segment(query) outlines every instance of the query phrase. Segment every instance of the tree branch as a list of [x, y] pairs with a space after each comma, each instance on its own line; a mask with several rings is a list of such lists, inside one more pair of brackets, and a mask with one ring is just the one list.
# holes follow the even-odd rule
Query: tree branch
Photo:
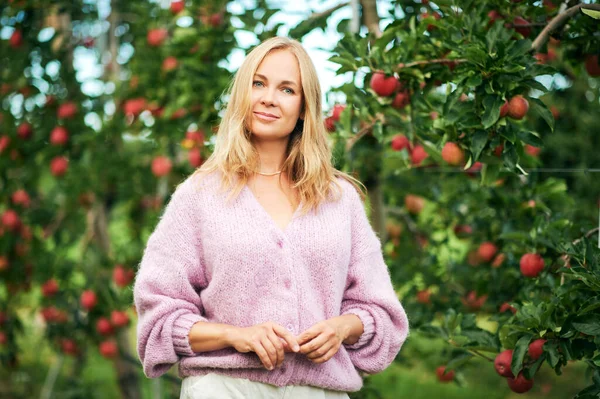
[[532, 50], [538, 52], [545, 43], [547, 41], [550, 34], [569, 19], [573, 17], [581, 8], [593, 10], [600, 11], [600, 4], [579, 4], [575, 6], [570, 8], [569, 8], [555, 16], [535, 39], [532, 44]]
[[346, 151], [350, 151], [355, 144], [359, 140], [364, 136], [371, 132], [375, 124], [379, 121], [385, 124], [385, 118], [383, 114], [379, 113], [369, 124], [364, 127], [354, 136], [348, 139], [346, 143]]
[[376, 38], [382, 37], [382, 33], [380, 29], [379, 24], [380, 19], [377, 12], [376, 0], [360, 0], [362, 8], [363, 18], [365, 26], [368, 28], [369, 32], [374, 34]]
[[321, 12], [317, 12], [310, 15], [306, 18], [306, 21], [311, 20], [319, 19], [321, 18], [330, 16], [331, 14], [339, 9], [349, 5], [351, 3], [349, 2], [344, 2], [330, 8]]
[[400, 63], [398, 66], [398, 70], [404, 68], [408, 68], [421, 65], [434, 64], [438, 63], [443, 64], [450, 64], [452, 63], [457, 64], [461, 63], [466, 62], [469, 60], [467, 59], [449, 59], [444, 58], [440, 59], [424, 60], [418, 61], [414, 61], [409, 63], [403, 64], [405, 63]]

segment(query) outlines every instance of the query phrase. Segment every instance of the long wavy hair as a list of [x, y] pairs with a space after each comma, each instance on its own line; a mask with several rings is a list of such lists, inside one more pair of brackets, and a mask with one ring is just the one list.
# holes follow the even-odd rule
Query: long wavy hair
[[252, 113], [251, 93], [254, 76], [260, 64], [269, 53], [276, 50], [288, 50], [295, 56], [299, 65], [302, 89], [302, 113], [305, 119], [299, 119], [294, 129], [291, 133], [286, 151], [287, 155], [281, 170], [288, 176], [293, 188], [297, 190], [302, 205], [301, 214], [316, 209], [321, 202], [332, 199], [338, 199], [341, 194], [341, 187], [337, 181], [338, 176], [344, 178], [353, 185], [364, 200], [363, 185], [355, 178], [334, 168], [331, 159], [332, 155], [322, 115], [321, 90], [316, 70], [308, 54], [299, 42], [285, 37], [274, 37], [261, 43], [248, 54], [237, 73], [228, 91], [229, 101], [218, 129], [213, 154], [193, 173], [203, 175], [216, 171], [221, 172], [223, 190], [232, 190], [228, 198], [237, 197], [250, 178], [259, 167], [259, 155], [251, 140], [250, 122]]

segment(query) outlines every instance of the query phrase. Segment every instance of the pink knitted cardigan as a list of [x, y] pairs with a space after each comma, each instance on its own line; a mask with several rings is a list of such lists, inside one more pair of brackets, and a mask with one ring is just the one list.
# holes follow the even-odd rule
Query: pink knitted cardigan
[[[177, 187], [158, 224], [148, 240], [134, 283], [134, 299], [139, 318], [137, 326], [137, 350], [147, 377], [159, 377], [179, 361], [179, 376], [203, 375], [212, 372], [280, 386], [291, 385], [307, 385], [342, 391], [357, 391], [363, 386], [360, 372], [375, 373], [382, 371], [394, 360], [408, 334], [408, 320], [394, 290], [382, 254], [380, 242], [370, 225], [358, 193], [351, 184], [340, 178], [342, 198], [323, 203], [317, 210], [301, 215], [298, 208], [289, 225], [282, 231], [245, 185], [238, 198], [226, 202], [227, 193], [220, 192], [220, 173], [205, 176], [191, 175]], [[342, 346], [333, 358], [323, 364], [314, 364], [302, 354], [286, 353], [282, 367], [270, 371], [265, 369], [255, 353], [240, 353], [232, 348], [199, 353], [191, 351], [188, 334], [193, 324], [199, 321], [223, 323], [241, 327], [272, 321], [298, 335], [316, 323], [343, 314], [355, 314], [361, 319], [365, 330], [356, 344]]]

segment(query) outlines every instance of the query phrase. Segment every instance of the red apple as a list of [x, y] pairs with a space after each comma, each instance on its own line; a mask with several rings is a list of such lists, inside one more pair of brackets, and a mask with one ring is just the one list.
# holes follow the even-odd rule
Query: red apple
[[21, 189], [19, 189], [12, 194], [12, 200], [13, 204], [23, 206], [21, 207], [28, 208], [30, 205], [30, 198], [28, 194], [25, 190]]
[[[0, 256], [0, 271], [3, 271], [8, 269], [10, 265], [7, 257], [5, 256]], [[0, 325], [2, 325], [5, 319], [0, 319]], [[2, 315], [4, 315], [3, 312]]]
[[495, 10], [491, 10], [487, 15], [490, 20], [488, 26], [493, 24], [495, 21], [504, 19], [503, 15], [497, 11]]
[[535, 147], [528, 144], [526, 144], [524, 148], [525, 152], [530, 155], [534, 157], [537, 157], [541, 151], [541, 148]]
[[400, 151], [406, 148], [406, 149], [410, 150], [411, 145], [409, 140], [405, 135], [401, 134], [398, 134], [393, 137], [391, 142], [391, 146], [394, 151]]
[[511, 365], [513, 353], [513, 350], [505, 350], [496, 356], [494, 362], [494, 366], [496, 371], [500, 376], [507, 377], [515, 377], [511, 370]]
[[210, 25], [214, 28], [216, 28], [222, 25], [223, 21], [223, 14], [221, 13], [215, 13], [211, 15], [210, 16], [208, 20], [209, 25]]
[[522, 256], [520, 260], [520, 267], [521, 273], [526, 277], [531, 277], [529, 278], [537, 277], [541, 273], [544, 268], [544, 261], [542, 257], [538, 254], [532, 253], [527, 253]]
[[529, 107], [529, 103], [522, 95], [518, 95], [511, 98], [508, 104], [508, 116], [514, 119], [521, 120], [527, 114]]
[[510, 310], [513, 314], [515, 314], [517, 310], [507, 302], [503, 302], [499, 309], [500, 314]]
[[456, 143], [452, 142], [447, 142], [444, 146], [441, 152], [442, 157], [448, 164], [456, 166], [463, 165], [465, 160], [465, 156], [464, 152]]
[[425, 151], [424, 147], [420, 145], [417, 145], [412, 149], [411, 154], [411, 163], [416, 166], [421, 164], [423, 160], [424, 160], [429, 156], [427, 152]]
[[8, 340], [7, 337], [6, 333], [2, 331], [0, 331], [0, 346], [2, 346], [6, 344]]
[[62, 156], [57, 156], [51, 160], [50, 167], [51, 172], [54, 176], [59, 177], [64, 175], [67, 171], [69, 162], [67, 158]]
[[161, 177], [169, 174], [172, 167], [172, 163], [171, 163], [170, 159], [164, 156], [158, 156], [153, 159], [151, 167], [153, 174], [157, 177]]
[[29, 139], [31, 136], [33, 132], [32, 126], [28, 123], [27, 122], [23, 122], [18, 126], [17, 131], [18, 136], [23, 139]]
[[21, 221], [19, 216], [15, 210], [7, 209], [2, 215], [1, 220], [4, 227], [11, 231], [17, 231], [21, 225]]
[[99, 334], [103, 336], [107, 336], [113, 334], [114, 330], [113, 331], [113, 327], [110, 322], [107, 318], [102, 317], [97, 320], [96, 325], [96, 329]]
[[99, 344], [99, 350], [102, 356], [106, 358], [111, 359], [116, 357], [118, 353], [118, 348], [116, 343], [112, 340], [106, 340], [108, 341], [104, 341]]
[[432, 302], [430, 300], [431, 292], [427, 289], [423, 290], [421, 290], [416, 293], [416, 301], [419, 303], [424, 304], [428, 304]]
[[554, 119], [557, 120], [558, 120], [560, 116], [560, 112], [558, 108], [556, 106], [552, 105], [551, 107], [550, 105], [550, 110], [552, 114]]
[[500, 254], [497, 254], [492, 262], [492, 267], [497, 268], [499, 268], [504, 262], [506, 258], [506, 255], [502, 253], [498, 253]]
[[475, 291], [470, 291], [465, 298], [461, 298], [461, 302], [470, 310], [475, 311], [480, 310], [487, 300], [488, 295], [484, 295], [478, 296]]
[[116, 265], [113, 271], [113, 280], [117, 286], [122, 288], [128, 286], [134, 278], [134, 274], [133, 270], [126, 269], [121, 265]]
[[57, 114], [57, 118], [60, 119], [71, 119], [76, 115], [78, 108], [76, 103], [72, 102], [65, 102], [58, 107]]
[[481, 259], [486, 262], [490, 262], [496, 254], [498, 250], [498, 249], [493, 243], [489, 242], [485, 242], [481, 244], [480, 245], [478, 249], [478, 254]]
[[147, 105], [145, 99], [141, 97], [137, 97], [139, 98], [134, 98], [126, 100], [123, 105], [123, 110], [126, 115], [130, 115], [136, 118], [141, 112], [145, 110]]
[[513, 392], [520, 393], [524, 393], [529, 391], [533, 386], [534, 382], [533, 380], [529, 380], [524, 377], [520, 372], [516, 378], [508, 377], [507, 382], [509, 387]]
[[200, 149], [195, 147], [190, 150], [188, 154], [188, 160], [190, 164], [193, 168], [197, 168], [201, 166], [203, 161]]
[[60, 344], [62, 352], [68, 355], [76, 356], [77, 355], [79, 351], [77, 345], [72, 339], [62, 338]]
[[114, 310], [111, 313], [111, 324], [117, 328], [125, 326], [129, 323], [129, 318], [128, 316], [125, 312]]
[[341, 114], [346, 107], [346, 105], [345, 105], [338, 104], [333, 107], [332, 116], [335, 121], [339, 121], [341, 116]]
[[23, 37], [22, 33], [19, 29], [15, 29], [17, 30], [14, 30], [9, 40], [9, 43], [12, 48], [20, 48], [23, 42]]
[[555, 11], [554, 10], [558, 7], [550, 0], [543, 0], [543, 5], [545, 9], [549, 12]]
[[535, 361], [536, 360], [543, 354], [544, 350], [543, 351], [543, 346], [547, 340], [543, 339], [537, 339], [530, 343], [530, 344], [528, 348], [528, 353], [531, 359]]
[[42, 295], [45, 297], [49, 297], [53, 296], [58, 292], [59, 288], [58, 282], [54, 279], [50, 279], [45, 282], [41, 287]]
[[162, 63], [162, 70], [166, 72], [170, 72], [178, 67], [178, 59], [172, 56], [168, 56], [170, 57], [165, 58]]
[[408, 105], [410, 102], [410, 94], [406, 91], [401, 91], [396, 94], [392, 103], [392, 107], [396, 109], [401, 109]]
[[194, 142], [195, 145], [200, 146], [200, 147], [204, 145], [205, 138], [204, 133], [204, 131], [200, 129], [201, 130], [187, 131], [185, 137], [190, 140]]
[[599, 57], [596, 53], [596, 55], [590, 55], [586, 56], [585, 63], [585, 67], [588, 74], [592, 77], [599, 77], [600, 75], [600, 68]]
[[147, 42], [150, 46], [155, 47], [161, 46], [166, 39], [168, 35], [168, 33], [167, 29], [163, 28], [156, 28], [148, 31], [147, 36]]
[[54, 145], [58, 146], [60, 145], [64, 145], [68, 142], [69, 136], [68, 132], [65, 127], [60, 126], [56, 126], [51, 132], [50, 139], [51, 144]]
[[386, 77], [385, 73], [377, 72], [372, 75], [370, 82], [370, 86], [373, 91], [380, 96], [389, 96], [397, 89], [399, 81], [393, 76]]
[[0, 137], [0, 154], [9, 146], [10, 142], [10, 137], [5, 135], [4, 135]]
[[531, 28], [528, 26], [530, 23], [529, 21], [519, 16], [517, 16], [513, 21], [513, 25], [514, 29], [524, 37], [526, 38], [530, 36], [531, 32]]
[[439, 366], [436, 370], [436, 374], [439, 381], [442, 382], [449, 382], [453, 380], [455, 376], [455, 372], [452, 370], [446, 372], [446, 367], [444, 366]]
[[83, 291], [80, 297], [80, 303], [83, 308], [89, 311], [90, 310], [96, 306], [97, 302], [97, 297], [94, 291], [90, 290], [87, 290]]
[[419, 214], [422, 210], [424, 208], [425, 202], [424, 198], [421, 197], [416, 195], [411, 194], [407, 194], [405, 198], [405, 205], [408, 211], [409, 212], [413, 214]]
[[332, 115], [331, 117], [329, 117], [325, 118], [324, 122], [326, 130], [329, 132], [334, 132], [335, 130], [335, 120]]
[[182, 11], [184, 10], [185, 4], [183, 0], [172, 0], [170, 5], [170, 9], [172, 13], [176, 15]]

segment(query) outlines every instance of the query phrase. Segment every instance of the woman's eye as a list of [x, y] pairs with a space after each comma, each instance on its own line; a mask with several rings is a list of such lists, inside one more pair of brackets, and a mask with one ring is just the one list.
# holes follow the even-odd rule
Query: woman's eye
[[263, 84], [262, 82], [258, 81], [254, 81], [253, 84], [253, 86], [260, 86], [258, 85], [262, 86]]
[[294, 94], [294, 91], [292, 89], [288, 88], [284, 88], [284, 92], [288, 94]]

